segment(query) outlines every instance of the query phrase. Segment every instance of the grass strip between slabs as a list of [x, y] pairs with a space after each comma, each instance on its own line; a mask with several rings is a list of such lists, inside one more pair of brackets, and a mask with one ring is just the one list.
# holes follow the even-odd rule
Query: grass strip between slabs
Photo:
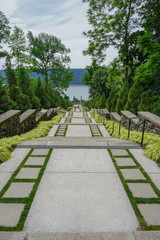
[[[21, 214], [20, 218], [16, 226], [12, 227], [0, 226], [0, 231], [21, 231], [23, 228], [30, 209], [32, 203], [36, 193], [41, 180], [52, 152], [52, 149], [48, 149], [48, 154], [45, 156], [46, 158], [43, 165], [39, 166], [38, 167], [39, 169], [40, 167], [40, 171], [38, 176], [37, 179], [15, 179], [15, 178], [21, 169], [24, 165], [28, 158], [31, 156], [34, 149], [31, 149], [27, 155], [19, 166], [16, 170], [12, 175], [11, 177], [0, 193], [0, 203], [18, 203], [25, 204], [24, 209]], [[35, 183], [29, 196], [24, 198], [3, 198], [3, 196], [10, 186], [12, 182], [31, 182]], [[33, 164], [32, 169], [34, 166], [34, 165]], [[37, 166], [35, 165], [36, 168]]]
[[[159, 190], [152, 181], [151, 179], [142, 167], [134, 157], [128, 149], [125, 150], [127, 151], [129, 156], [127, 157], [132, 158], [132, 159], [135, 163], [137, 165], [137, 169], [139, 169], [146, 179], [147, 180], [129, 180], [124, 178], [122, 173], [121, 171], [122, 167], [118, 166], [118, 165], [115, 159], [116, 158], [118, 157], [119, 158], [123, 156], [113, 156], [113, 155], [110, 149], [108, 149], [108, 151], [115, 167], [120, 178], [124, 188], [127, 194], [132, 206], [134, 210], [138, 220], [143, 231], [144, 230], [160, 230], [160, 225], [147, 225], [147, 224], [140, 211], [138, 207], [138, 204], [151, 204], [156, 203], [160, 204], [160, 192]], [[157, 195], [157, 198], [140, 198], [134, 197], [130, 189], [129, 188], [127, 183], [149, 183], [154, 191]], [[128, 166], [126, 166], [126, 169], [132, 169]]]

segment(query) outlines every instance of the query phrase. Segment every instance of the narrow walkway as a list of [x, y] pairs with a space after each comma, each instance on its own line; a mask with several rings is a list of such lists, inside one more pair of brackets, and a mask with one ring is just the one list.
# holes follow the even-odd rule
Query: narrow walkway
[[[14, 233], [16, 239], [48, 239], [67, 239], [117, 239], [130, 240], [151, 239], [150, 237], [156, 237], [152, 239], [160, 239], [160, 232], [141, 232], [140, 229], [160, 229], [160, 170], [156, 164], [142, 155], [142, 150], [137, 144], [127, 141], [111, 138], [105, 128], [102, 124], [97, 124], [91, 116], [89, 112], [83, 112], [78, 109], [74, 112], [66, 113], [60, 124], [55, 124], [46, 138], [42, 138], [29, 141], [21, 142], [13, 154], [13, 158], [0, 166], [0, 231], [17, 231], [22, 230], [22, 233]], [[0, 239], [6, 239], [7, 233], [0, 232]]]

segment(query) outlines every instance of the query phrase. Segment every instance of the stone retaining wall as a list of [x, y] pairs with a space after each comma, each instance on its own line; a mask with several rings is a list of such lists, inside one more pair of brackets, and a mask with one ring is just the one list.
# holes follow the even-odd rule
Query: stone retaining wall
[[10, 110], [2, 114], [0, 114], [0, 138], [13, 136], [19, 134], [24, 133], [36, 127], [39, 122], [42, 121], [50, 120], [56, 115], [57, 115], [60, 108], [51, 108], [48, 110], [43, 110], [37, 114], [37, 113], [36, 109], [29, 109], [23, 113], [21, 115], [21, 111], [19, 110]]
[[0, 115], [0, 138], [13, 136], [17, 134], [18, 133], [19, 125], [19, 116], [21, 112], [22, 111], [16, 110], [10, 110]]
[[36, 109], [28, 109], [28, 110], [21, 114], [20, 117], [20, 121], [19, 134], [24, 133], [32, 129], [36, 126], [36, 111], [37, 113]]
[[[138, 114], [137, 118], [133, 119], [131, 119], [131, 130], [135, 130], [141, 132], [143, 131], [143, 126], [144, 118]], [[151, 121], [147, 120], [146, 119], [145, 128], [145, 132], [151, 133], [160, 134], [160, 127], [158, 126], [150, 120]], [[121, 115], [121, 121], [123, 126], [128, 129], [129, 125], [129, 119], [127, 118], [123, 115]]]
[[47, 110], [43, 110], [41, 111], [36, 114], [36, 123], [37, 125], [40, 121], [44, 121], [48, 120], [47, 117]]

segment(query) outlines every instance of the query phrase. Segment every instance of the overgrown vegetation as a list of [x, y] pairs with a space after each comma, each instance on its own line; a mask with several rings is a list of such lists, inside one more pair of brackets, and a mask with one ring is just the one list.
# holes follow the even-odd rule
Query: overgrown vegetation
[[16, 147], [21, 141], [32, 140], [30, 139], [44, 137], [48, 134], [49, 131], [52, 127], [54, 123], [58, 123], [61, 119], [63, 116], [63, 114], [60, 114], [56, 116], [51, 120], [49, 121], [41, 121], [36, 128], [26, 133], [20, 135], [12, 136], [14, 137], [4, 138], [0, 139], [0, 161], [2, 162], [9, 159], [11, 156], [11, 152], [12, 148]]
[[[150, 133], [146, 133], [146, 131], [144, 137], [144, 142], [143, 143], [145, 147], [144, 154], [148, 157], [155, 161], [155, 162], [159, 162], [160, 160], [160, 136], [156, 134]], [[112, 134], [113, 126], [113, 121], [109, 121], [104, 118], [103, 117], [99, 118], [99, 116], [97, 112], [94, 113], [96, 114], [94, 114], [96, 122], [102, 121], [104, 121], [105, 126], [107, 129], [107, 130], [112, 137], [128, 140], [128, 131], [126, 128], [122, 127], [121, 128], [121, 133], [119, 136], [119, 123], [114, 122], [114, 131]], [[130, 136], [129, 140], [135, 142], [139, 144], [141, 143], [142, 135], [142, 133], [137, 131], [130, 131]], [[93, 111], [91, 111], [92, 117], [93, 115]], [[103, 118], [103, 120], [101, 119]]]

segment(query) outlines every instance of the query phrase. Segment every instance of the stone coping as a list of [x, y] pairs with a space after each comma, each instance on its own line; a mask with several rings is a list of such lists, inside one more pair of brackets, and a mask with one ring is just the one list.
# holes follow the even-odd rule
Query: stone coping
[[37, 110], [35, 109], [29, 109], [27, 110], [23, 113], [20, 115], [20, 122], [22, 122], [28, 119], [28, 117], [29, 119], [31, 115], [35, 113], [36, 113]]
[[84, 126], [89, 125], [102, 126], [104, 125], [100, 123], [54, 123], [54, 125], [83, 125], [81, 126], [86, 125]]
[[160, 117], [156, 116], [156, 115], [149, 112], [138, 112], [138, 116], [139, 115], [143, 118], [144, 118], [149, 121], [153, 123], [159, 127], [160, 127]]
[[47, 112], [47, 115], [48, 119], [53, 112], [56, 113], [56, 108], [49, 108]]
[[129, 111], [121, 111], [121, 113], [122, 115], [130, 120], [135, 118], [139, 118], [138, 117]]
[[44, 112], [44, 110], [41, 111], [36, 114], [36, 122], [38, 122], [41, 118], [46, 117], [47, 119], [47, 111]]
[[10, 110], [6, 112], [1, 114], [0, 117], [0, 125], [3, 121], [4, 122], [13, 117], [20, 114], [22, 112], [19, 110]]
[[120, 232], [115, 232], [117, 231], [109, 232], [32, 232], [28, 232], [22, 231], [24, 232], [0, 232], [0, 239], [9, 240], [9, 239], [16, 240], [49, 240], [53, 239], [60, 240], [88, 240], [105, 240], [109, 239], [116, 240], [156, 240], [160, 239], [160, 231], [140, 231]]
[[121, 120], [121, 116], [116, 112], [112, 112], [111, 111], [110, 116], [118, 122], [122, 121]]

